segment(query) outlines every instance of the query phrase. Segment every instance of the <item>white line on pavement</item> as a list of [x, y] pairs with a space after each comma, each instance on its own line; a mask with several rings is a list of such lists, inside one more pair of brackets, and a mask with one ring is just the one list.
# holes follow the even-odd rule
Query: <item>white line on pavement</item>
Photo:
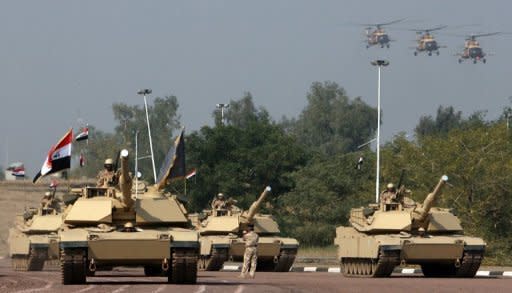
[[197, 293], [202, 293], [206, 291], [206, 287], [205, 285], [201, 285], [197, 291], [194, 292]]
[[316, 272], [316, 269], [318, 268], [314, 267], [304, 267], [304, 272]]
[[234, 293], [242, 293], [244, 288], [242, 285], [239, 285]]
[[415, 270], [414, 268], [404, 268], [406, 269], [402, 269], [401, 272], [403, 274], [414, 274]]
[[338, 267], [330, 267], [329, 269], [328, 267], [328, 272], [331, 273], [340, 273], [341, 271], [342, 270]]
[[488, 276], [490, 275], [490, 271], [477, 271], [476, 276]]
[[16, 293], [29, 293], [43, 291], [48, 290], [53, 286], [53, 282], [47, 282], [47, 280], [40, 278], [32, 277], [28, 277], [28, 278], [44, 282], [46, 283], [46, 286], [38, 288], [22, 290], [20, 291], [16, 291]]
[[75, 291], [75, 293], [79, 293], [86, 292], [95, 288], [97, 286], [93, 285], [90, 285], [77, 291]]
[[161, 285], [161, 286], [156, 289], [157, 290], [152, 291], [152, 293], [158, 293], [162, 291], [166, 288], [166, 285]]
[[111, 292], [113, 293], [117, 293], [122, 292], [131, 286], [129, 285], [125, 285], [123, 286], [122, 286], [117, 289], [113, 291]]

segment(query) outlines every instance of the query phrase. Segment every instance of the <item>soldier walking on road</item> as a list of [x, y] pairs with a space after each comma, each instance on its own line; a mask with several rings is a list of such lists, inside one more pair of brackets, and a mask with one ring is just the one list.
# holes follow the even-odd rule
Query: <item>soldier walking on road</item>
[[254, 230], [254, 225], [249, 223], [248, 227], [248, 231], [243, 235], [243, 239], [245, 242], [245, 249], [243, 266], [242, 271], [240, 277], [242, 278], [246, 278], [248, 270], [251, 278], [254, 278], [257, 264], [257, 247], [259, 238], [258, 234]]

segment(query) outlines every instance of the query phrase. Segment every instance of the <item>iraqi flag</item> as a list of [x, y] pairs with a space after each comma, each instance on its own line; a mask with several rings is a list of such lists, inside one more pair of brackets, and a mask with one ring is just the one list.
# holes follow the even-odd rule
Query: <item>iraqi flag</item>
[[34, 184], [41, 177], [66, 169], [70, 168], [71, 158], [71, 154], [73, 135], [71, 128], [59, 141], [56, 145], [52, 146], [48, 153], [47, 157], [40, 171], [36, 175], [33, 180]]
[[88, 127], [84, 127], [86, 128], [83, 128], [82, 132], [81, 132], [76, 136], [75, 140], [78, 141], [87, 140], [88, 138]]
[[24, 177], [25, 175], [25, 170], [24, 165], [22, 165], [17, 167], [12, 170], [12, 175], [16, 177]]

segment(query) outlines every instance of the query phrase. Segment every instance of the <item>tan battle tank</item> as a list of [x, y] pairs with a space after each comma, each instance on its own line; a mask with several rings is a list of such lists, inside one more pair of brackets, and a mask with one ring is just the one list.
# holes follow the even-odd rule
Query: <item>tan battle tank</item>
[[132, 199], [132, 180], [128, 171], [128, 151], [124, 150], [121, 153], [121, 169], [118, 175], [118, 186], [111, 188], [84, 188], [83, 194], [68, 211], [64, 219], [65, 228], [60, 234], [61, 267], [63, 284], [80, 284], [86, 282], [86, 276], [91, 275], [97, 270], [119, 266], [143, 266], [147, 276], [168, 276], [168, 283], [195, 283], [197, 276], [197, 264], [199, 244], [197, 232], [190, 229], [191, 225], [187, 217], [187, 212], [176, 196], [164, 193], [162, 189], [168, 180], [164, 177], [158, 184], [147, 188], [138, 186], [136, 197]]
[[424, 275], [428, 277], [474, 277], [482, 261], [486, 243], [480, 238], [465, 236], [459, 220], [449, 209], [432, 207], [435, 199], [441, 192], [442, 187], [446, 184], [448, 177], [443, 176], [432, 192], [427, 196], [422, 204], [417, 204], [413, 201], [403, 196], [405, 189], [401, 187], [392, 201], [369, 205], [368, 207], [351, 209], [350, 220], [351, 227], [337, 227], [334, 243], [338, 246], [338, 259], [340, 260], [342, 273], [346, 276], [389, 277], [396, 266], [401, 265], [416, 264], [421, 266]]
[[251, 206], [248, 211], [243, 211], [239, 208], [230, 204], [224, 209], [209, 210], [205, 212], [206, 218], [198, 224], [201, 246], [200, 252], [199, 269], [204, 270], [220, 270], [226, 260], [242, 261], [245, 249], [245, 245], [242, 237], [243, 231], [247, 229], [247, 224], [254, 224], [255, 231], [259, 234], [257, 271], [268, 271], [285, 272], [289, 271], [294, 262], [298, 250], [299, 244], [296, 239], [290, 238], [279, 237], [280, 231], [277, 223], [271, 215], [258, 214], [257, 212], [265, 198], [271, 189], [267, 187], [260, 196]]
[[60, 200], [55, 197], [56, 190], [54, 190], [46, 192], [40, 207], [26, 209], [23, 214], [17, 215], [15, 225], [9, 232], [9, 236], [8, 240], [12, 265], [13, 270], [22, 271], [41, 271], [47, 261], [57, 261], [59, 256], [58, 241], [58, 230], [62, 224], [62, 204]]

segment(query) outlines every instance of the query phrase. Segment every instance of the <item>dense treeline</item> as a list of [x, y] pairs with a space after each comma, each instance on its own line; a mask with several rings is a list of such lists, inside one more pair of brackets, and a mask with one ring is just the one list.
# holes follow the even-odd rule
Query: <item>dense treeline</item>
[[[375, 137], [377, 111], [359, 98], [350, 98], [342, 88], [333, 82], [314, 82], [307, 96], [307, 105], [297, 117], [273, 121], [265, 109], [257, 107], [251, 94], [246, 92], [240, 99], [231, 101], [223, 122], [218, 111], [213, 112], [214, 124], [186, 135], [187, 169], [197, 168], [197, 176], [187, 181], [186, 188], [183, 181], [175, 182], [171, 189], [186, 198], [190, 211], [201, 211], [219, 191], [236, 199], [241, 207], [246, 209], [267, 184], [273, 187], [272, 195], [263, 208], [264, 212], [272, 213], [280, 223], [283, 234], [297, 238], [305, 245], [332, 245], [335, 226], [347, 223], [349, 208], [373, 202], [375, 192], [375, 152], [368, 146], [359, 147]], [[493, 121], [485, 120], [484, 112], [476, 112], [466, 117], [451, 106], [440, 106], [435, 117], [427, 116], [419, 118], [414, 139], [403, 134], [398, 135], [381, 147], [381, 184], [398, 181], [401, 170], [406, 170], [405, 184], [410, 189], [415, 200], [422, 201], [442, 174], [450, 176], [450, 185], [438, 201], [439, 206], [453, 207], [469, 234], [483, 237], [489, 243], [488, 256], [503, 263], [511, 263], [508, 257], [512, 249], [511, 222], [512, 200], [512, 153], [511, 138], [503, 116]], [[138, 132], [139, 156], [150, 154], [143, 107], [116, 103], [112, 109], [117, 125], [113, 134], [92, 129], [89, 145], [81, 143], [75, 150], [77, 156], [81, 151], [87, 155], [87, 166], [73, 171], [78, 176], [94, 176], [105, 158], [114, 156], [119, 148], [126, 147], [133, 153], [135, 146], [135, 133]], [[180, 127], [179, 106], [176, 96], [154, 99], [149, 109], [157, 169]], [[144, 178], [149, 181], [153, 179], [150, 159], [139, 161]], [[364, 162], [358, 168], [356, 164], [362, 156]]]

